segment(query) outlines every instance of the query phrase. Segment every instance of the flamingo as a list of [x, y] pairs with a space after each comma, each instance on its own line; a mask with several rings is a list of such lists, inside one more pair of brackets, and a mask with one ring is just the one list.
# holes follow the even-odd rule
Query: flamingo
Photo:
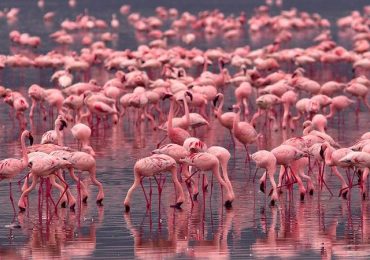
[[180, 161], [188, 164], [197, 168], [202, 171], [206, 171], [211, 170], [213, 174], [219, 182], [221, 186], [225, 188], [226, 192], [226, 199], [224, 204], [226, 208], [232, 208], [233, 194], [228, 185], [222, 178], [220, 174], [219, 167], [219, 163], [220, 165], [218, 158], [214, 155], [210, 153], [206, 152], [197, 152], [199, 153], [194, 153], [180, 160]]
[[[175, 186], [175, 191], [177, 198], [175, 204], [170, 207], [180, 208], [184, 201], [184, 195], [183, 190], [180, 183], [177, 178], [176, 161], [171, 157], [167, 155], [163, 154], [155, 154], [151, 156], [143, 158], [137, 161], [134, 166], [134, 182], [128, 191], [124, 201], [125, 211], [128, 212], [130, 211], [131, 199], [132, 194], [134, 190], [139, 186], [137, 185], [142, 185], [143, 178], [148, 177], [153, 177], [155, 178], [162, 173], [170, 171], [172, 176], [173, 181]], [[144, 190], [144, 194], [147, 202], [147, 208], [150, 204]], [[159, 186], [159, 194], [161, 190]]]
[[12, 203], [14, 213], [15, 213], [15, 209], [14, 204], [12, 193], [12, 184], [10, 180], [21, 173], [28, 165], [28, 158], [25, 140], [27, 138], [29, 139], [31, 146], [33, 143], [33, 137], [29, 131], [28, 130], [24, 130], [21, 135], [20, 139], [22, 152], [22, 158], [20, 159], [11, 158], [5, 159], [0, 161], [0, 181], [5, 179], [9, 180], [9, 193], [10, 199]]
[[255, 162], [257, 167], [265, 169], [266, 171], [263, 175], [260, 180], [260, 189], [263, 193], [265, 189], [266, 175], [268, 175], [272, 186], [272, 195], [270, 203], [273, 206], [278, 199], [277, 186], [274, 177], [276, 170], [277, 161], [276, 158], [273, 153], [265, 150], [261, 150], [251, 155], [252, 160]]
[[184, 141], [191, 136], [190, 135], [186, 130], [178, 127], [173, 127], [173, 122], [172, 122], [174, 114], [174, 110], [175, 100], [171, 94], [171, 100], [170, 109], [168, 117], [168, 125], [167, 134], [172, 143], [183, 145]]
[[[96, 161], [94, 157], [90, 154], [85, 152], [79, 151], [71, 152], [64, 150], [57, 150], [50, 153], [50, 155], [58, 158], [62, 160], [66, 160], [72, 165], [69, 167], [70, 175], [77, 183], [80, 180], [76, 177], [74, 173], [74, 169], [82, 171], [88, 171], [91, 180], [93, 184], [97, 186], [99, 190], [96, 200], [97, 205], [101, 205], [104, 198], [104, 193], [103, 186], [96, 178]], [[86, 202], [88, 197], [87, 190], [84, 184], [82, 182], [80, 183], [83, 193], [83, 199], [82, 197], [83, 202]]]
[[67, 124], [63, 116], [61, 115], [59, 115], [55, 121], [55, 126], [54, 130], [50, 130], [44, 133], [42, 136], [41, 140], [41, 144], [45, 144], [50, 143], [59, 145], [63, 145], [63, 138], [62, 131], [66, 126], [67, 128]]
[[91, 146], [89, 141], [91, 134], [91, 128], [85, 124], [81, 123], [78, 123], [71, 128], [72, 135], [73, 135], [75, 139], [77, 139], [79, 144], [79, 148], [83, 148], [87, 149], [91, 148], [93, 153], [92, 152], [93, 157], [95, 153]]
[[229, 130], [232, 141], [235, 146], [235, 144], [234, 137], [232, 133], [233, 123], [235, 117], [235, 113], [234, 112], [230, 112], [222, 113], [222, 109], [224, 104], [224, 95], [221, 93], [218, 93], [213, 101], [214, 106], [216, 107], [218, 100], [220, 100], [220, 103], [214, 111], [215, 116], [223, 127], [227, 128]]
[[240, 115], [241, 111], [239, 107], [240, 106], [235, 106], [236, 112], [236, 114], [233, 121], [233, 126], [232, 131], [235, 138], [244, 145], [247, 155], [246, 160], [250, 160], [249, 152], [248, 149], [248, 145], [253, 143], [257, 140], [259, 136], [253, 126], [247, 122], [240, 122]]
[[44, 177], [49, 177], [50, 181], [52, 185], [60, 190], [62, 194], [56, 206], [58, 205], [59, 201], [62, 201], [61, 207], [65, 207], [67, 199], [65, 194], [69, 186], [61, 179], [62, 182], [64, 182], [65, 188], [57, 183], [56, 184], [55, 176], [57, 176], [55, 173], [57, 170], [69, 167], [72, 165], [66, 160], [60, 159], [52, 156], [45, 153], [38, 152], [40, 155], [36, 156], [29, 160], [29, 164], [28, 165], [31, 169], [32, 182], [31, 186], [25, 189], [22, 193], [18, 202], [18, 206], [21, 211], [25, 211], [26, 205], [25, 198], [35, 187], [37, 183], [39, 178]]

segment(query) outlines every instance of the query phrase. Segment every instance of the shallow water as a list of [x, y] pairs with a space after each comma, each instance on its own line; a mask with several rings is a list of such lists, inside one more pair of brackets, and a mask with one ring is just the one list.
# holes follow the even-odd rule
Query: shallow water
[[[307, 195], [304, 202], [300, 202], [297, 188], [282, 195], [277, 206], [269, 207], [269, 197], [259, 191], [258, 181], [253, 182], [254, 164], [246, 165], [244, 148], [238, 144], [235, 149], [231, 146], [229, 133], [213, 118], [210, 129], [202, 128], [196, 132], [207, 144], [228, 147], [233, 156], [229, 163], [229, 173], [236, 196], [231, 210], [226, 210], [222, 205], [222, 194], [216, 182], [192, 206], [188, 197], [181, 210], [168, 207], [174, 202], [172, 184], [167, 180], [159, 206], [157, 189], [153, 181], [152, 208], [145, 210], [146, 202], [141, 190], [137, 189], [132, 200], [131, 214], [124, 214], [123, 199], [133, 180], [133, 166], [136, 160], [149, 155], [163, 136], [163, 132], [153, 132], [147, 124], [141, 131], [134, 131], [133, 123], [126, 119], [117, 126], [94, 130], [91, 143], [97, 154], [97, 177], [103, 183], [105, 191], [104, 207], [97, 207], [94, 201], [98, 190], [90, 184], [90, 194], [87, 205], [82, 205], [74, 212], [59, 208], [55, 214], [47, 214], [46, 207], [53, 208], [51, 201], [43, 200], [42, 210], [38, 209], [38, 191], [33, 191], [29, 199], [30, 205], [28, 211], [15, 215], [20, 228], [8, 228], [14, 216], [8, 195], [8, 182], [0, 182], [0, 259], [48, 259], [52, 258], [69, 259], [115, 258], [119, 259], [138, 258], [158, 259], [167, 258], [187, 259], [197, 257], [205, 259], [254, 258], [348, 258], [354, 256], [368, 258], [370, 254], [370, 218], [369, 199], [361, 201], [358, 186], [353, 187], [350, 198], [346, 200], [337, 197], [341, 185], [327, 169], [327, 183], [333, 195], [324, 187], [321, 192], [317, 188], [313, 196]], [[91, 15], [108, 20], [113, 12], [117, 12], [120, 5], [119, 1], [79, 1], [76, 9], [69, 9], [65, 1], [47, 1], [44, 11], [37, 8], [35, 1], [18, 1], [2, 0], [0, 8], [17, 6], [21, 8], [20, 19], [16, 24], [8, 24], [2, 19], [0, 23], [0, 44], [3, 53], [11, 53], [7, 36], [9, 31], [16, 28], [42, 37], [44, 43], [37, 52], [42, 53], [54, 48], [47, 35], [56, 30], [57, 24], [66, 17], [73, 18], [87, 7]], [[351, 108], [342, 117], [344, 122], [339, 122], [337, 116], [330, 121], [328, 133], [343, 146], [351, 144], [364, 132], [369, 130], [370, 122], [369, 114], [363, 106], [357, 118]], [[361, 7], [366, 1], [284, 1], [283, 9], [294, 6], [310, 12], [317, 11], [331, 21]], [[0, 104], [0, 158], [20, 157], [18, 122], [9, 119], [8, 105]], [[48, 87], [51, 71], [31, 69], [7, 69], [1, 72], [1, 84], [26, 93], [28, 86], [34, 82]], [[260, 2], [256, 1], [205, 1], [185, 1], [176, 4], [180, 11], [187, 10], [194, 13], [202, 10], [218, 8], [226, 13], [239, 13], [243, 8], [249, 17], [252, 11]], [[271, 41], [271, 36], [253, 38], [246, 32], [246, 38], [232, 43], [215, 39], [211, 41], [203, 40], [196, 44], [202, 48], [219, 46], [229, 48], [250, 43], [255, 48]], [[343, 81], [350, 79], [350, 67], [344, 66], [313, 72], [313, 77], [321, 82], [331, 79]], [[124, 17], [120, 17], [121, 24], [117, 49], [136, 48], [137, 42]], [[273, 133], [265, 129], [263, 148], [270, 149], [278, 145], [288, 136], [301, 134], [300, 128], [294, 134], [281, 132]], [[172, 1], [132, 1], [132, 9], [147, 15], [158, 5], [173, 6]], [[32, 132], [38, 143], [43, 132], [53, 127], [53, 121], [43, 122], [39, 116], [31, 125]], [[56, 9], [56, 22], [47, 27], [43, 24], [41, 14]], [[309, 46], [310, 34], [315, 36], [318, 32], [309, 32], [290, 45]], [[20, 194], [18, 186], [14, 181], [13, 186], [14, 199], [17, 203]], [[67, 129], [65, 144], [76, 147]], [[76, 195], [76, 185], [69, 181], [72, 191]], [[341, 43], [347, 43], [334, 32], [334, 36]], [[257, 146], [251, 145], [250, 151], [255, 153]], [[149, 191], [149, 181], [145, 180], [145, 187]], [[231, 94], [233, 90], [229, 88], [226, 92]], [[233, 100], [229, 98], [227, 107]]]

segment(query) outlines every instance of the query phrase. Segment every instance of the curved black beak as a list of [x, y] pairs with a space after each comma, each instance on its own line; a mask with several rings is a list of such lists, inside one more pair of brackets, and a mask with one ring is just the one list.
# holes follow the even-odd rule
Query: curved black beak
[[172, 94], [165, 94], [162, 99], [163, 100], [164, 100], [173, 96]]
[[219, 100], [219, 95], [218, 95], [214, 98], [213, 103], [213, 105], [216, 106], [217, 104], [218, 98]]
[[187, 91], [186, 90], [186, 94], [190, 97], [191, 102], [193, 99], [193, 94], [191, 92]]
[[321, 146], [320, 151], [320, 155], [323, 160], [325, 160], [324, 155], [324, 151]]
[[67, 125], [66, 121], [62, 120], [61, 121], [62, 124], [59, 129], [61, 132], [65, 127], [66, 129]]
[[29, 138], [30, 146], [34, 145], [33, 144], [34, 139], [32, 135], [30, 134], [29, 133]]

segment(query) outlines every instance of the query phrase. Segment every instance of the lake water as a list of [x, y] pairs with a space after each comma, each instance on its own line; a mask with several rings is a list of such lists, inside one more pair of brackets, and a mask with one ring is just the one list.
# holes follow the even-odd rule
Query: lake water
[[[300, 202], [296, 186], [292, 193], [283, 192], [276, 207], [269, 207], [270, 198], [259, 191], [258, 181], [253, 182], [254, 164], [245, 165], [245, 150], [239, 143], [234, 149], [230, 144], [229, 133], [212, 117], [210, 129], [203, 128], [196, 133], [209, 145], [219, 145], [229, 148], [232, 155], [229, 165], [229, 174], [236, 196], [231, 210], [226, 210], [222, 205], [222, 195], [218, 184], [200, 194], [199, 199], [192, 207], [188, 197], [181, 210], [168, 207], [173, 203], [173, 185], [167, 181], [159, 206], [156, 185], [153, 186], [152, 209], [145, 210], [145, 199], [140, 188], [135, 191], [132, 201], [132, 208], [129, 214], [124, 213], [123, 200], [133, 181], [133, 167], [136, 160], [149, 155], [164, 134], [159, 131], [153, 132], [148, 124], [140, 131], [136, 131], [132, 122], [126, 119], [115, 126], [93, 132], [91, 143], [97, 154], [97, 178], [103, 183], [105, 191], [104, 206], [98, 207], [94, 201], [97, 191], [95, 186], [90, 185], [90, 196], [87, 205], [83, 205], [73, 212], [68, 209], [58, 209], [57, 214], [52, 217], [46, 213], [46, 201], [43, 202], [43, 210], [38, 210], [38, 189], [32, 192], [29, 199], [30, 205], [26, 212], [17, 214], [16, 219], [22, 227], [13, 229], [7, 227], [14, 217], [8, 194], [8, 181], [0, 182], [0, 259], [106, 259], [110, 258], [123, 259], [137, 258], [142, 259], [192, 259], [198, 257], [202, 259], [255, 258], [340, 258], [347, 259], [354, 256], [368, 258], [370, 254], [370, 217], [369, 200], [361, 201], [358, 186], [353, 187], [350, 199], [344, 200], [338, 197], [340, 185], [336, 178], [327, 170], [327, 183], [334, 196], [326, 189], [316, 189], [313, 196], [307, 195], [304, 202]], [[59, 28], [59, 22], [66, 18], [72, 19], [86, 8], [91, 15], [109, 21], [113, 12], [117, 13], [122, 1], [107, 0], [103, 1], [79, 1], [74, 9], [69, 8], [66, 1], [46, 1], [45, 9], [38, 9], [36, 1], [22, 0], [17, 1], [1, 0], [0, 8], [20, 7], [19, 21], [9, 25], [5, 19], [0, 20], [0, 39], [1, 53], [6, 54], [16, 51], [9, 43], [8, 34], [13, 29], [39, 36], [44, 40], [37, 53], [44, 53], [56, 47], [47, 36]], [[239, 14], [243, 9], [249, 18], [254, 8], [263, 2], [257, 1], [169, 1], [133, 1], [124, 1], [132, 5], [132, 10], [147, 15], [153, 15], [155, 6], [177, 7], [181, 11], [196, 13], [203, 10], [217, 8], [228, 14]], [[343, 146], [350, 145], [363, 133], [369, 130], [370, 120], [368, 111], [362, 106], [357, 118], [352, 107], [343, 114], [344, 122], [338, 124], [337, 116], [329, 121], [328, 133]], [[331, 0], [327, 1], [297, 1], [284, 1], [283, 9], [294, 7], [310, 12], [318, 12], [334, 24], [335, 20], [365, 5], [366, 1]], [[37, 83], [45, 87], [50, 87], [51, 70], [22, 69], [6, 69], [1, 72], [1, 85], [26, 93], [30, 84]], [[17, 122], [9, 117], [9, 106], [0, 103], [0, 158], [20, 157], [19, 130]], [[272, 41], [273, 37], [266, 35], [257, 41], [246, 31], [246, 37], [232, 43], [218, 39], [209, 42], [200, 41], [195, 44], [203, 49], [219, 46], [230, 49], [239, 45], [251, 44], [254, 49]], [[116, 49], [136, 48], [138, 44], [133, 31], [125, 17], [118, 15], [121, 23]], [[319, 81], [335, 80], [348, 81], [351, 76], [351, 67], [342, 66], [340, 72], [330, 69], [312, 72], [312, 76]], [[264, 148], [270, 149], [280, 144], [283, 138], [292, 134], [280, 131], [273, 133], [264, 130]], [[53, 120], [43, 122], [40, 117], [36, 117], [31, 129], [36, 141], [40, 141], [42, 133], [53, 128]], [[307, 32], [307, 36], [292, 42], [290, 46], [309, 46], [317, 32]], [[43, 23], [42, 16], [46, 11], [56, 11], [55, 23], [47, 26]], [[345, 46], [350, 47], [349, 41], [340, 37], [333, 26], [333, 38]], [[77, 147], [68, 129], [64, 144]], [[21, 193], [14, 179], [13, 190], [16, 203]], [[76, 195], [76, 185], [69, 181], [72, 191]], [[257, 146], [251, 145], [250, 151], [255, 153]], [[228, 88], [225, 94], [232, 94], [234, 89]], [[228, 98], [226, 107], [232, 104], [232, 98]], [[297, 129], [294, 135], [301, 135], [301, 129]], [[276, 13], [280, 10], [273, 6], [272, 13]], [[149, 181], [145, 180], [145, 187], [149, 190]]]

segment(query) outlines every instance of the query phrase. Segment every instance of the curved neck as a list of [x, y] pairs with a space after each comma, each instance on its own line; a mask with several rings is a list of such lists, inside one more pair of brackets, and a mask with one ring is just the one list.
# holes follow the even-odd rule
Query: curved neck
[[25, 168], [28, 164], [28, 157], [25, 141], [26, 136], [27, 135], [23, 134], [21, 136], [21, 141], [22, 157], [23, 165], [25, 165]]
[[56, 131], [57, 139], [57, 144], [61, 146], [63, 146], [63, 135], [61, 130], [60, 130], [58, 125], [56, 124], [55, 123], [55, 128], [54, 130]]
[[237, 129], [239, 121], [240, 121], [240, 109], [235, 115], [233, 123], [233, 130], [235, 131]]
[[207, 58], [205, 58], [205, 61], [203, 65], [203, 72], [209, 71], [208, 70], [208, 65]]
[[190, 124], [190, 118], [188, 105], [185, 95], [184, 97], [184, 101], [183, 99], [184, 104], [185, 116], [186, 121], [186, 125], [189, 126]]
[[173, 124], [172, 120], [174, 115], [174, 108], [175, 100], [173, 99], [171, 99], [170, 108], [168, 118], [168, 125], [167, 129], [168, 133], [170, 130], [171, 132], [173, 128]]
[[218, 117], [222, 114], [222, 110], [224, 103], [224, 97], [221, 93], [220, 98], [220, 103], [216, 110], [216, 111], [218, 118], [220, 118]]
[[307, 126], [309, 127], [304, 128], [303, 133], [304, 136], [309, 134], [312, 130], [312, 126]]

